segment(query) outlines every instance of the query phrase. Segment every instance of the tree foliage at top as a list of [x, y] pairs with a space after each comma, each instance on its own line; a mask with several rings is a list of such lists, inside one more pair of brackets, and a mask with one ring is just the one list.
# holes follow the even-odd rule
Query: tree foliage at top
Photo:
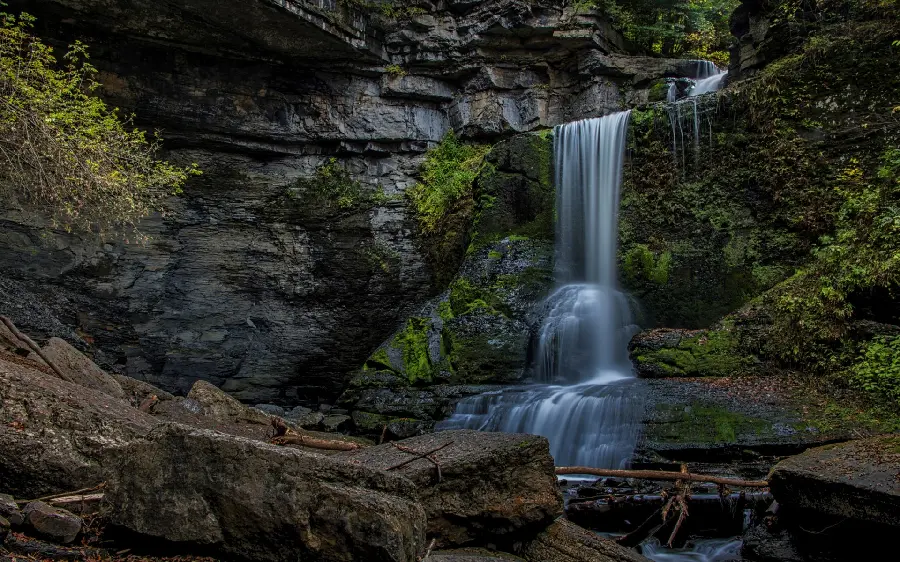
[[637, 47], [645, 51], [663, 56], [711, 60], [722, 66], [728, 65], [728, 49], [731, 39], [729, 28], [729, 17], [741, 0], [576, 0], [575, 7], [581, 9], [597, 9], [609, 17], [614, 26], [622, 30], [626, 37]]
[[163, 199], [179, 191], [189, 175], [199, 173], [195, 167], [181, 168], [157, 159], [159, 140], [156, 136], [148, 140], [143, 132], [130, 127], [130, 118], [123, 119], [94, 94], [100, 85], [95, 78], [97, 71], [88, 61], [85, 45], [76, 42], [58, 61], [51, 47], [44, 44], [30, 33], [34, 18], [1, 13], [0, 18], [0, 198], [6, 206], [36, 211], [49, 218], [54, 226], [68, 230], [91, 231], [103, 235], [121, 228], [135, 229], [137, 221], [160, 208]]

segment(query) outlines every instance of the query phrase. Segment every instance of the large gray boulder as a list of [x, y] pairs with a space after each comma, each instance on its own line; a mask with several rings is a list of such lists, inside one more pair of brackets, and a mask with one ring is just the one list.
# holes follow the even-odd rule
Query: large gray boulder
[[97, 390], [115, 398], [124, 399], [126, 395], [118, 381], [104, 371], [91, 360], [77, 349], [61, 338], [53, 337], [41, 349], [45, 356], [73, 381], [83, 386]]
[[511, 540], [540, 531], [562, 513], [563, 505], [558, 489], [548, 442], [544, 437], [521, 434], [485, 433], [468, 430], [460, 430], [420, 436], [397, 442], [340, 454], [341, 458], [373, 468], [390, 469], [416, 456], [398, 447], [423, 453], [448, 445], [432, 455], [440, 465], [440, 473], [432, 462], [423, 459], [417, 460], [391, 471], [404, 476], [413, 482], [428, 515], [428, 535], [437, 539], [439, 546], [495, 542], [499, 538]]
[[164, 424], [153, 430], [146, 438], [111, 453], [108, 465], [108, 486], [105, 499], [111, 523], [142, 534], [175, 542], [213, 548], [226, 556], [249, 560], [283, 561], [298, 560], [348, 561], [352, 560], [413, 562], [424, 548], [425, 512], [416, 500], [415, 487], [401, 476], [317, 454], [175, 424]]
[[10, 493], [18, 497], [32, 498], [54, 493], [93, 486], [103, 481], [101, 462], [104, 449], [125, 443], [146, 433], [156, 422], [153, 418], [100, 391], [69, 383], [30, 366], [5, 360], [0, 356], [0, 482], [0, 492]]
[[900, 526], [900, 481], [897, 476], [900, 465], [900, 435], [888, 435], [815, 448], [782, 461], [775, 466], [769, 478], [773, 495], [782, 506], [805, 509], [840, 517]]
[[599, 537], [596, 533], [588, 531], [566, 520], [560, 519], [531, 541], [524, 545], [521, 555], [529, 562], [649, 562], [649, 560], [633, 551], [619, 545], [613, 541]]
[[64, 544], [72, 543], [81, 531], [83, 523], [82, 519], [69, 511], [51, 506], [41, 501], [36, 501], [28, 503], [23, 511], [25, 520], [30, 528], [40, 536], [57, 543]]

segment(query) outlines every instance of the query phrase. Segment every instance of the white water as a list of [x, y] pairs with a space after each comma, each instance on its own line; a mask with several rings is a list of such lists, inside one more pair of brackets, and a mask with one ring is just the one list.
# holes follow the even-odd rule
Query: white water
[[742, 560], [740, 553], [742, 545], [742, 541], [738, 539], [704, 539], [689, 542], [684, 549], [671, 549], [663, 545], [658, 540], [654, 539], [643, 544], [641, 548], [643, 556], [655, 562], [717, 562], [738, 561]]
[[536, 370], [538, 380], [544, 384], [507, 389], [462, 400], [451, 418], [438, 425], [438, 429], [468, 428], [481, 430], [534, 433], [547, 437], [557, 465], [583, 465], [601, 468], [622, 467], [629, 463], [640, 428], [641, 409], [633, 394], [633, 372], [627, 353], [627, 342], [636, 330], [631, 323], [628, 299], [617, 287], [616, 255], [619, 196], [630, 111], [560, 126], [555, 129], [555, 158], [557, 201], [556, 279], [558, 287], [545, 303], [544, 322], [540, 332]]

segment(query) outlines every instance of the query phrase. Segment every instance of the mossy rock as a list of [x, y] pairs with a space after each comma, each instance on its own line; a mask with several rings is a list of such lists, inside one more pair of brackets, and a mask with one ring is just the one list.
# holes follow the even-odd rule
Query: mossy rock
[[734, 335], [727, 330], [687, 330], [657, 329], [638, 334], [632, 341], [629, 348], [638, 376], [645, 378], [678, 377], [729, 376], [743, 373], [751, 368], [754, 362], [752, 358], [741, 353]]

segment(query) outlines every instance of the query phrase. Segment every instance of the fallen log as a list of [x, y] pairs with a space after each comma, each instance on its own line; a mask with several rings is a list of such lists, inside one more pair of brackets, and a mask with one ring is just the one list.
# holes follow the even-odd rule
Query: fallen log
[[52, 360], [48, 358], [38, 345], [28, 336], [20, 332], [8, 317], [0, 315], [0, 320], [12, 333], [16, 337], [23, 342], [45, 362], [54, 372], [59, 378], [67, 382], [76, 383], [73, 379], [61, 371]]
[[[635, 494], [626, 496], [605, 498], [606, 499], [571, 500], [566, 509], [567, 513], [592, 514], [602, 514], [635, 506], [662, 506], [669, 500], [666, 496], [659, 494]], [[718, 505], [733, 505], [743, 498], [752, 507], [763, 505], [768, 505], [774, 500], [771, 492], [765, 491], [747, 493], [733, 493], [723, 496], [716, 494], [691, 494], [689, 500], [692, 504], [701, 504], [713, 506]]]
[[285, 435], [278, 436], [271, 439], [270, 443], [278, 445], [298, 445], [310, 448], [338, 451], [353, 451], [363, 448], [363, 446], [355, 443], [345, 441], [321, 439], [295, 433], [292, 432]]
[[695, 482], [702, 482], [719, 484], [728, 486], [764, 488], [769, 486], [768, 481], [755, 481], [698, 474], [676, 472], [641, 470], [600, 469], [588, 467], [557, 467], [555, 471], [557, 475], [578, 475], [582, 474], [605, 477], [613, 477], [654, 480], [675, 481], [681, 480]]
[[100, 502], [104, 497], [104, 493], [95, 493], [93, 494], [65, 496], [49, 500], [47, 503], [53, 506], [65, 508], [68, 505], [75, 504]]

